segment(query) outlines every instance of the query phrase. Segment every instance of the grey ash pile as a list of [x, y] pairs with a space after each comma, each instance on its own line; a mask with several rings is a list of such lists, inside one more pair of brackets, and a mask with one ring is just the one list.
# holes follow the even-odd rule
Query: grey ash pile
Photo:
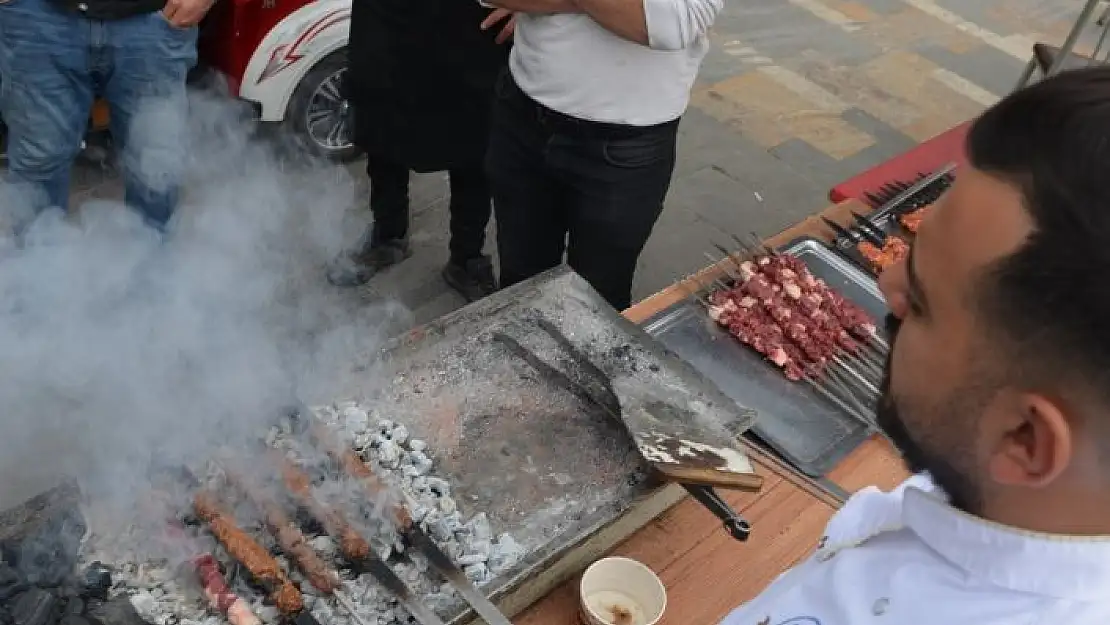
[[414, 437], [405, 425], [383, 418], [376, 418], [371, 411], [354, 401], [315, 409], [319, 419], [335, 428], [345, 432], [364, 461], [371, 464], [379, 475], [386, 476], [406, 497], [414, 521], [420, 524], [463, 569], [469, 579], [479, 585], [486, 584], [498, 575], [510, 569], [525, 555], [523, 547], [507, 532], [496, 535], [486, 515], [480, 512], [467, 519], [463, 517], [449, 482], [436, 475], [434, 453], [423, 440]]

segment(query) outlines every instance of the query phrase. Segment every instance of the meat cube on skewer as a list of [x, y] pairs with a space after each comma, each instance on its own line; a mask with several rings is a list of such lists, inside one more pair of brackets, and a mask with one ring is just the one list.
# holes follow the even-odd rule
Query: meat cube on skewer
[[786, 254], [772, 254], [736, 263], [736, 283], [730, 288], [713, 292], [709, 298], [709, 315], [739, 340], [764, 356], [783, 370], [788, 379], [798, 380], [818, 372], [842, 353], [854, 354], [861, 350], [860, 340], [868, 340], [874, 332], [875, 326], [870, 316], [815, 277], [800, 259]]
[[869, 242], [860, 242], [856, 248], [876, 273], [881, 273], [891, 266], [905, 259], [909, 253], [909, 245], [901, 237], [891, 236], [886, 239], [881, 248]]
[[927, 205], [899, 216], [899, 222], [908, 232], [916, 234], [922, 221], [929, 213], [933, 209], [932, 205]]

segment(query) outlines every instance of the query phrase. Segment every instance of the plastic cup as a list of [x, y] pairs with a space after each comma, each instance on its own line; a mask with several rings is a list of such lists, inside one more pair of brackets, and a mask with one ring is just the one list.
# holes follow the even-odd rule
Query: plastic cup
[[597, 561], [587, 568], [581, 579], [579, 586], [580, 609], [583, 621], [586, 625], [655, 625], [661, 618], [665, 611], [667, 600], [665, 587], [659, 578], [645, 565], [632, 559], [620, 557], [609, 557]]

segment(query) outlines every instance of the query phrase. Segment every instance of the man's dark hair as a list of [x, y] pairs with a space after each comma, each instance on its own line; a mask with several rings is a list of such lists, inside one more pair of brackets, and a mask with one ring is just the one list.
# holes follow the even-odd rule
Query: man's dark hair
[[1062, 73], [1009, 95], [980, 116], [971, 127], [967, 140], [968, 157], [973, 168], [1019, 187], [1035, 230], [1015, 253], [996, 262], [980, 282], [976, 299], [989, 335], [1002, 340], [999, 349], [1023, 384], [1064, 384], [1090, 399], [1110, 400], [1110, 128], [1110, 67], [1096, 67]]

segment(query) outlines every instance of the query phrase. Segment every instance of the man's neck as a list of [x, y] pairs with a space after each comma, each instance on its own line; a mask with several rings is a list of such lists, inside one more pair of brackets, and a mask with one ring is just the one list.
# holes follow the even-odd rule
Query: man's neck
[[1110, 536], [1110, 499], [1104, 491], [1096, 493], [1078, 489], [1049, 489], [1035, 490], [1024, 489], [1004, 491], [994, 494], [984, 508], [983, 518], [1008, 526], [1045, 534], [1084, 536]]

